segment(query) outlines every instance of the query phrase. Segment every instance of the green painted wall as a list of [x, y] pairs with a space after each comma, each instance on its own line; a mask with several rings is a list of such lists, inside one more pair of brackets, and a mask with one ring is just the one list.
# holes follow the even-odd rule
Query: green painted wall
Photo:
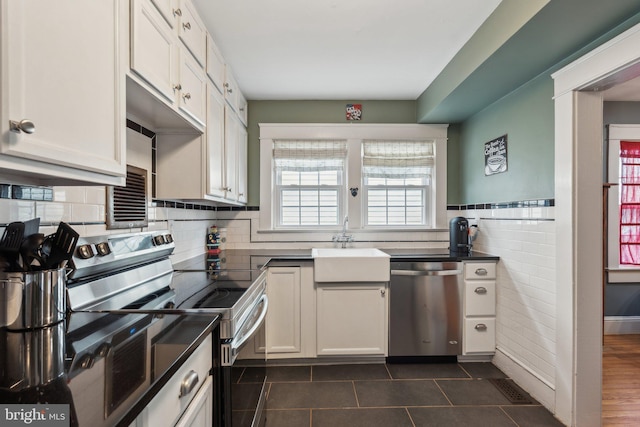
[[358, 122], [352, 122], [355, 127], [360, 123], [416, 123], [416, 101], [337, 101], [249, 101], [248, 137], [248, 206], [259, 206], [259, 178], [260, 170], [259, 147], [259, 123], [347, 123], [345, 109], [347, 104], [362, 104], [362, 120]]
[[[545, 74], [535, 79], [460, 124], [460, 139], [457, 146], [459, 158], [459, 180], [456, 184], [458, 193], [452, 188], [448, 195], [448, 203], [463, 204], [532, 200], [554, 197], [554, 123], [553, 82], [549, 75]], [[508, 171], [489, 176], [484, 175], [484, 143], [505, 134], [508, 134]], [[453, 171], [449, 172], [450, 179]]]

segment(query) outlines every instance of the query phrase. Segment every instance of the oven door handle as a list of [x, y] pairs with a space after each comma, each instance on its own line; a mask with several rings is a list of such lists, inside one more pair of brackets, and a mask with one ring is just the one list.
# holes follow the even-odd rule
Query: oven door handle
[[232, 345], [232, 352], [234, 359], [239, 350], [254, 334], [257, 330], [263, 323], [267, 313], [268, 305], [268, 298], [266, 294], [263, 294], [260, 299], [256, 306], [256, 307], [262, 304], [262, 310], [257, 319], [253, 324], [248, 331], [238, 338], [238, 342], [234, 338]]

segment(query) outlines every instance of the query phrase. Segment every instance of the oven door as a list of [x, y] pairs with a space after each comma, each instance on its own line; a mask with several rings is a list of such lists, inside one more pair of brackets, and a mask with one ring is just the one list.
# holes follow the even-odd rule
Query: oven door
[[255, 305], [235, 338], [230, 340], [224, 340], [222, 344], [222, 367], [224, 422], [225, 427], [253, 427], [264, 426], [266, 422], [266, 354], [260, 359], [251, 359], [250, 366], [239, 366], [236, 360], [241, 349], [254, 338], [256, 342], [265, 342], [265, 333], [264, 322], [268, 307], [268, 298], [263, 294]]

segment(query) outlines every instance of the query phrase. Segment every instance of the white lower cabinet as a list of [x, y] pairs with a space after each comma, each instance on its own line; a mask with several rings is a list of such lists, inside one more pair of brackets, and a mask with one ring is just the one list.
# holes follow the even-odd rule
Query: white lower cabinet
[[301, 353], [301, 294], [300, 267], [274, 267], [268, 269], [267, 278], [267, 295], [269, 299], [269, 309], [266, 321], [266, 343], [267, 354], [273, 358], [277, 355], [285, 354], [289, 357], [294, 357]]
[[317, 355], [386, 355], [387, 351], [388, 321], [387, 283], [358, 283], [354, 284], [344, 283], [317, 283], [316, 287], [317, 309]]
[[[164, 386], [141, 413], [135, 421], [136, 427], [175, 426], [198, 426], [211, 425], [212, 415], [211, 411], [212, 395], [213, 389], [211, 383], [210, 371], [212, 364], [212, 339], [210, 335], [193, 353]], [[200, 422], [208, 420], [209, 424]], [[193, 383], [192, 387], [185, 386]]]
[[495, 354], [496, 340], [496, 262], [465, 262], [464, 269], [464, 300], [463, 341], [463, 355], [486, 354]]
[[196, 395], [185, 412], [176, 425], [176, 427], [208, 427], [212, 426], [213, 420], [213, 381], [211, 376], [209, 376]]

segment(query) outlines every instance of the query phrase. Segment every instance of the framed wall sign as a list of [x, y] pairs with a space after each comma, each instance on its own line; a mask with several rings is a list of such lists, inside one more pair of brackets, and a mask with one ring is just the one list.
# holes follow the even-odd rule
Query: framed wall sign
[[346, 107], [346, 120], [349, 121], [357, 121], [362, 119], [362, 104], [347, 104]]
[[504, 135], [487, 142], [484, 144], [485, 172], [485, 176], [493, 175], [499, 173], [505, 172], [507, 169], [507, 134]]

